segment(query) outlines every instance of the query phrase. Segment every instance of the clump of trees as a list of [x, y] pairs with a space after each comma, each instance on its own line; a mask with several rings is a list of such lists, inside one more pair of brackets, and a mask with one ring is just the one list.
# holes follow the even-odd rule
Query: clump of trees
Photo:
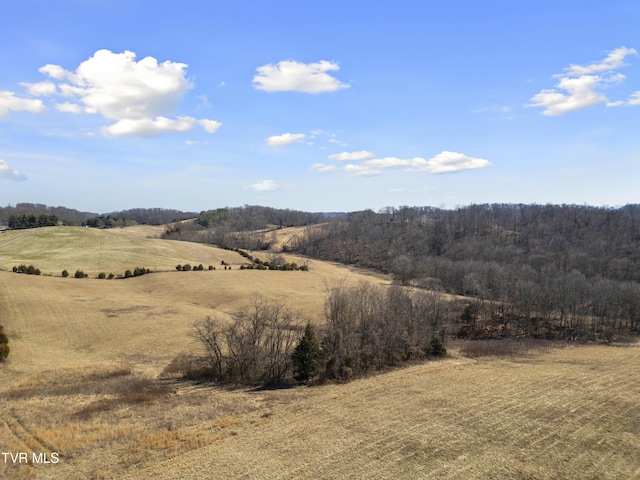
[[260, 259], [251, 257], [253, 263], [249, 265], [241, 265], [240, 269], [249, 269], [287, 271], [296, 271], [300, 270], [305, 271], [309, 270], [308, 264], [299, 265], [295, 262], [287, 262], [282, 255], [272, 255], [269, 261], [263, 261]]
[[4, 361], [8, 356], [10, 351], [10, 349], [8, 345], [9, 341], [8, 336], [4, 333], [2, 324], [1, 326], [0, 324], [0, 362]]
[[12, 267], [14, 268], [11, 270], [15, 273], [31, 274], [36, 275], [41, 275], [41, 273], [40, 269], [33, 266], [34, 265], [30, 265], [20, 264], [22, 265]]
[[59, 219], [57, 215], [53, 214], [15, 214], [9, 216], [8, 223], [8, 227], [11, 229], [22, 229], [42, 227], [58, 225]]
[[341, 283], [328, 288], [325, 309], [327, 325], [322, 341], [325, 364], [325, 378], [343, 380], [411, 360], [442, 356], [447, 353], [442, 343], [446, 333], [446, 325], [449, 318], [449, 305], [440, 292], [432, 291], [410, 292], [400, 287], [394, 286], [387, 288], [366, 283], [351, 286]]
[[341, 283], [328, 288], [325, 313], [327, 324], [319, 339], [312, 327], [308, 323], [302, 332], [302, 316], [279, 303], [270, 301], [255, 293], [247, 305], [232, 314], [230, 322], [222, 317], [210, 317], [195, 324], [195, 333], [205, 348], [212, 378], [217, 381], [241, 384], [279, 384], [293, 381], [306, 382], [321, 380], [346, 380], [377, 370], [412, 360], [440, 357], [447, 354], [443, 343], [448, 312], [447, 304], [438, 292], [408, 292], [399, 287], [386, 288], [365, 283], [352, 286]]
[[269, 301], [260, 294], [254, 294], [243, 308], [232, 314], [231, 322], [219, 317], [209, 317], [205, 320], [195, 324], [195, 333], [205, 347], [211, 370], [212, 377], [217, 381], [251, 385], [266, 384], [282, 384], [291, 370], [292, 360], [291, 356], [299, 336], [301, 321], [301, 315], [276, 302]]
[[[190, 264], [185, 264], [183, 265], [179, 264], [175, 267], [177, 271], [204, 271], [205, 267], [201, 264], [192, 267]], [[209, 265], [207, 270], [215, 270], [215, 267]]]
[[125, 270], [124, 278], [128, 278], [135, 277], [147, 274], [152, 272], [150, 269], [142, 267], [135, 267], [133, 271], [129, 270]]

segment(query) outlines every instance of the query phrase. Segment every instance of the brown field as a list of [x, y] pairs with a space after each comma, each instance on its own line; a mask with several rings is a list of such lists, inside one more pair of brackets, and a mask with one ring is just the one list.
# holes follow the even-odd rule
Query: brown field
[[[213, 313], [230, 313], [257, 291], [307, 313], [312, 322], [321, 322], [325, 285], [334, 280], [388, 282], [388, 278], [313, 260], [309, 272], [244, 271], [162, 272], [129, 279], [100, 280], [24, 275], [0, 270], [0, 321], [10, 339], [11, 355], [0, 367], [0, 449], [4, 452], [59, 452], [58, 464], [15, 466], [0, 459], [0, 478], [257, 478], [454, 478], [607, 479], [640, 478], [640, 347], [635, 344], [624, 346], [577, 346], [529, 351], [515, 357], [469, 359], [459, 354], [459, 345], [449, 344], [451, 357], [339, 385], [275, 390], [230, 389], [187, 383], [163, 372], [176, 356], [201, 351], [191, 334], [193, 322]], [[52, 228], [20, 238], [12, 231], [0, 237], [0, 266], [7, 268], [19, 260], [56, 275], [71, 260], [88, 273], [159, 264], [172, 271], [176, 263], [244, 262], [241, 256], [207, 246], [152, 239], [144, 228], [107, 231], [80, 229], [61, 243], [56, 235], [65, 229]], [[132, 265], [127, 255], [138, 255]]]

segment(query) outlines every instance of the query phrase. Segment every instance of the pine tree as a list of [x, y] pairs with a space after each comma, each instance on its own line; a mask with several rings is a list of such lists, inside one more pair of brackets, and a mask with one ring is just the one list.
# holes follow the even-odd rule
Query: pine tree
[[313, 379], [321, 369], [322, 365], [323, 355], [322, 350], [314, 331], [310, 324], [307, 324], [304, 335], [295, 349], [292, 355], [293, 366], [294, 370], [294, 378], [299, 381], [306, 382]]

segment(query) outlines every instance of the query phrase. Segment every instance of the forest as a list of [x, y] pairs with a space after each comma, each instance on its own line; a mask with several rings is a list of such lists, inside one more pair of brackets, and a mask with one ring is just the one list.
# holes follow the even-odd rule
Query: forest
[[314, 225], [285, 249], [309, 257], [365, 267], [392, 274], [396, 284], [461, 295], [467, 299], [459, 315], [458, 336], [474, 338], [516, 337], [520, 336], [577, 341], [596, 340], [610, 342], [638, 335], [640, 325], [640, 205], [627, 205], [620, 208], [568, 205], [487, 204], [467, 206], [449, 210], [431, 207], [388, 207], [376, 212], [368, 210], [332, 216], [256, 207], [229, 209], [208, 229], [203, 225], [193, 225], [198, 234], [184, 225], [182, 231], [167, 231], [168, 238], [214, 243], [226, 247], [255, 249], [269, 247], [268, 229], [260, 236], [244, 234], [237, 230], [298, 225]]

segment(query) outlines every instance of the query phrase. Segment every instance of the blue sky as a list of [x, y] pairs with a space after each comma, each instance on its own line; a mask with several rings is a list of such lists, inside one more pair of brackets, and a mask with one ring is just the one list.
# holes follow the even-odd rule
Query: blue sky
[[640, 3], [636, 1], [565, 1], [333, 2], [251, 1], [221, 2], [5, 0], [0, 40], [0, 205], [35, 202], [99, 212], [139, 207], [164, 207], [191, 211], [250, 204], [315, 211], [344, 211], [405, 205], [455, 206], [476, 203], [569, 203], [613, 206], [640, 202], [640, 122]]

